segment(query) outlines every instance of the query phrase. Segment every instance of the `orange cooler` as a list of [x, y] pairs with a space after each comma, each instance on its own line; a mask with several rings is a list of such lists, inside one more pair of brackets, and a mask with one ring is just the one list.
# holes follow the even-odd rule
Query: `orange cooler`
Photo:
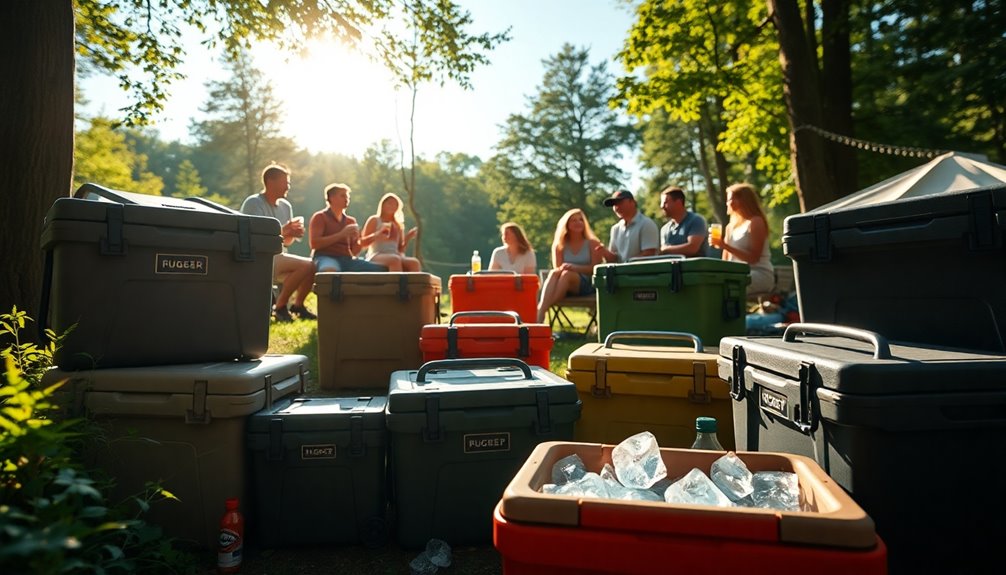
[[[782, 453], [741, 452], [737, 454], [753, 472], [770, 470], [797, 472], [801, 489], [801, 505], [810, 511], [791, 512], [767, 509], [731, 508], [655, 502], [593, 499], [539, 493], [540, 486], [551, 481], [551, 468], [557, 460], [576, 453], [592, 471], [611, 461], [612, 445], [554, 442], [539, 444], [508, 486], [494, 513], [494, 545], [501, 554], [504, 575], [577, 575], [677, 573], [691, 575], [734, 573], [776, 575], [793, 565], [819, 575], [886, 575], [887, 552], [869, 516], [809, 458]], [[726, 452], [676, 449], [660, 449], [670, 477], [682, 476], [695, 466], [707, 472], [713, 461]]]
[[[437, 324], [423, 326], [420, 342], [424, 362], [446, 359], [460, 359], [502, 357], [520, 359], [529, 365], [536, 365], [546, 370], [550, 369], [550, 352], [553, 346], [550, 327], [546, 324], [523, 324], [515, 312], [489, 312], [459, 312], [452, 315], [447, 325]], [[458, 320], [475, 317], [482, 319], [487, 316], [496, 319], [509, 319], [514, 323], [485, 323], [467, 324]]]
[[[449, 277], [449, 287], [453, 312], [472, 311], [512, 311], [517, 313], [523, 322], [537, 322], [537, 298], [539, 286], [539, 277], [533, 274], [518, 274], [507, 271], [483, 271], [475, 274], [453, 275]], [[492, 318], [473, 318], [466, 318], [462, 323], [484, 323], [496, 321]]]

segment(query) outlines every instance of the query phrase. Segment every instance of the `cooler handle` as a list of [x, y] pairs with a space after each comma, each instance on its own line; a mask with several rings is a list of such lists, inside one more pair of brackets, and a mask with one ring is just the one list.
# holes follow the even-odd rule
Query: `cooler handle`
[[480, 311], [468, 311], [456, 312], [451, 315], [449, 321], [449, 325], [454, 326], [455, 318], [481, 316], [500, 316], [509, 318], [513, 320], [515, 324], [521, 324], [521, 318], [516, 312], [508, 311], [501, 311], [484, 310]]
[[849, 327], [830, 324], [808, 323], [793, 323], [786, 328], [783, 335], [783, 342], [795, 342], [798, 333], [805, 335], [810, 334], [843, 337], [868, 343], [874, 346], [873, 359], [890, 359], [891, 355], [887, 338], [875, 332]]
[[650, 261], [671, 260], [681, 260], [686, 259], [686, 256], [679, 254], [658, 254], [660, 255], [642, 256], [638, 256], [629, 258], [628, 262]]
[[515, 358], [475, 358], [471, 359], [460, 359], [438, 360], [430, 361], [425, 363], [419, 368], [416, 380], [417, 383], [426, 383], [426, 376], [430, 371], [440, 369], [444, 370], [453, 369], [489, 368], [498, 367], [511, 367], [520, 369], [527, 380], [532, 380], [533, 376], [530, 368], [527, 363]]
[[515, 277], [515, 287], [517, 291], [523, 291], [523, 278], [516, 271], [508, 270], [481, 270], [473, 274], [469, 272], [466, 282], [466, 287], [467, 291], [475, 291], [474, 280], [474, 276], [485, 275], [503, 275]]
[[655, 331], [617, 331], [608, 334], [604, 342], [604, 348], [611, 348], [617, 339], [657, 339], [679, 341], [688, 341], [692, 342], [695, 352], [702, 352], [704, 347], [700, 338], [694, 334], [683, 332]]
[[519, 275], [516, 271], [510, 270], [480, 270], [473, 275], [515, 275], [513, 276]]

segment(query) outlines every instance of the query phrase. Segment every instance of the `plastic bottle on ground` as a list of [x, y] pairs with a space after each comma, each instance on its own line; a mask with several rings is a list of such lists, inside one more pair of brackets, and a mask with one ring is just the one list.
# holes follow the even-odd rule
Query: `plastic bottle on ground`
[[220, 521], [220, 526], [218, 556], [218, 574], [231, 574], [238, 573], [242, 562], [243, 548], [244, 520], [239, 508], [239, 500], [235, 498], [230, 498], [225, 501], [225, 512]]
[[694, 442], [690, 448], [694, 449], [715, 450], [720, 451], [724, 450], [717, 437], [717, 419], [710, 417], [698, 417], [696, 420], [696, 437]]

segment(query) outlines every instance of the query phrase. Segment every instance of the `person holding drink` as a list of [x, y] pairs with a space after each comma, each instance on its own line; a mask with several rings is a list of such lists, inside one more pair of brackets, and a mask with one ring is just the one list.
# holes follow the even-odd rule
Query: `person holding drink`
[[749, 264], [750, 270], [751, 282], [747, 288], [747, 294], [771, 292], [775, 282], [770, 250], [768, 225], [757, 195], [753, 187], [746, 183], [738, 183], [727, 188], [727, 208], [730, 219], [721, 237], [714, 228], [710, 228], [710, 245], [723, 250], [722, 259], [730, 261], [741, 261]]
[[360, 231], [356, 219], [345, 212], [351, 202], [351, 189], [347, 184], [333, 183], [325, 188], [324, 193], [329, 207], [314, 214], [311, 219], [309, 229], [309, 240], [313, 253], [313, 260], [318, 272], [379, 272], [388, 271], [386, 266], [356, 258], [361, 250]]
[[[283, 322], [293, 321], [295, 315], [301, 319], [316, 319], [316, 315], [309, 311], [304, 305], [307, 295], [312, 291], [315, 268], [311, 259], [286, 252], [287, 247], [305, 235], [304, 218], [292, 216], [292, 205], [286, 198], [290, 188], [290, 171], [284, 166], [273, 163], [265, 167], [262, 172], [263, 190], [246, 198], [242, 204], [240, 211], [245, 214], [270, 217], [280, 221], [283, 250], [273, 257], [273, 280], [282, 282], [282, 288], [276, 297], [271, 315], [278, 321]], [[293, 305], [286, 307], [293, 296]]]
[[685, 193], [680, 187], [670, 186], [661, 191], [661, 207], [668, 220], [662, 227], [660, 231], [660, 254], [676, 254], [688, 257], [703, 257], [707, 255], [708, 248], [706, 226], [706, 220], [700, 215], [685, 208]]
[[368, 218], [364, 226], [360, 241], [361, 246], [368, 247], [367, 260], [387, 267], [388, 271], [397, 272], [420, 272], [420, 263], [418, 259], [404, 255], [406, 247], [416, 234], [418, 229], [413, 227], [406, 233], [404, 229], [403, 203], [395, 193], [386, 193], [378, 203], [377, 212]]

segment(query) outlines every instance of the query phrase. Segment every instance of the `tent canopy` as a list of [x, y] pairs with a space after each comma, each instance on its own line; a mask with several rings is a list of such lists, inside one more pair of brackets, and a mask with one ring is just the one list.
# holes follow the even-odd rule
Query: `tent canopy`
[[892, 201], [905, 198], [971, 189], [995, 185], [1006, 185], [1006, 166], [990, 163], [985, 156], [955, 152], [950, 152], [935, 158], [927, 163], [817, 208], [810, 212], [822, 212]]

